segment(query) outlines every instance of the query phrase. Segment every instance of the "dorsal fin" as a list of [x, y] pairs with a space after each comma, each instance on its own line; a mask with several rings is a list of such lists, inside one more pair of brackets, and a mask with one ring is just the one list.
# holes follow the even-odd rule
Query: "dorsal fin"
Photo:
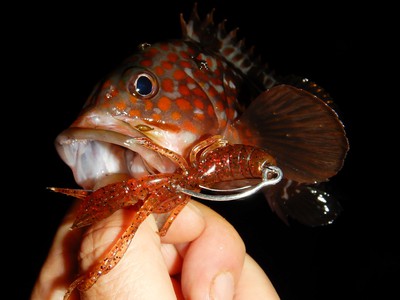
[[254, 47], [247, 48], [244, 39], [238, 39], [237, 34], [238, 28], [227, 32], [225, 28], [226, 19], [218, 24], [214, 23], [214, 9], [206, 15], [205, 19], [201, 20], [198, 14], [197, 7], [197, 3], [195, 3], [189, 20], [186, 22], [182, 14], [180, 16], [183, 38], [199, 43], [204, 48], [219, 53], [226, 61], [232, 65], [238, 70], [250, 78], [260, 83], [265, 89], [273, 86], [277, 82], [272, 73], [269, 69], [267, 64], [261, 62], [260, 57], [254, 55]]

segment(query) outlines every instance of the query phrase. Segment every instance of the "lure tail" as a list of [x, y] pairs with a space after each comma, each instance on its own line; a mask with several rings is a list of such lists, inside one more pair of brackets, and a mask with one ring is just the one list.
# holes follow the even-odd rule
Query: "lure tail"
[[55, 192], [60, 193], [73, 197], [83, 200], [84, 199], [91, 194], [92, 194], [92, 191], [90, 190], [77, 189], [65, 188], [52, 187], [48, 187], [46, 188]]
[[[79, 189], [49, 187], [50, 190], [80, 199], [81, 200], [79, 208], [77, 212], [76, 218], [71, 228], [78, 228], [90, 225], [108, 217], [117, 210], [124, 207], [134, 205], [137, 201], [137, 199], [132, 199], [126, 196], [127, 184], [124, 182], [118, 182], [116, 183], [107, 185], [95, 191]], [[128, 187], [135, 186], [135, 182], [133, 182]]]

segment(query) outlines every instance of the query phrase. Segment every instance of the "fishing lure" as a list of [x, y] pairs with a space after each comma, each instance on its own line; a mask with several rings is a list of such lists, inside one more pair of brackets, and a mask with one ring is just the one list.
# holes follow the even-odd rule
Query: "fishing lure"
[[[333, 107], [330, 96], [318, 85], [305, 79], [278, 80], [237, 37], [236, 30], [226, 31], [224, 22], [215, 25], [212, 11], [203, 21], [198, 17], [196, 4], [188, 21], [181, 16], [183, 38], [151, 44], [140, 44], [137, 51], [100, 82], [89, 97], [80, 114], [70, 127], [58, 135], [55, 142], [59, 155], [72, 171], [76, 182], [83, 189], [50, 188], [55, 191], [82, 199], [73, 228], [88, 226], [107, 217], [117, 210], [130, 205], [138, 209], [133, 222], [105, 256], [86, 273], [79, 276], [68, 289], [65, 300], [75, 288], [84, 291], [91, 287], [99, 277], [110, 271], [122, 257], [143, 220], [150, 214], [168, 213], [168, 218], [160, 229], [160, 235], [165, 234], [175, 218], [192, 197], [217, 201], [227, 201], [243, 198], [261, 190], [272, 208], [286, 223], [290, 217], [310, 226], [330, 224], [341, 211], [338, 202], [318, 186], [338, 173], [342, 167], [349, 147], [344, 127]], [[109, 184], [95, 190], [105, 177]], [[119, 181], [119, 174], [126, 174], [130, 179]], [[109, 183], [111, 177], [116, 182]]]

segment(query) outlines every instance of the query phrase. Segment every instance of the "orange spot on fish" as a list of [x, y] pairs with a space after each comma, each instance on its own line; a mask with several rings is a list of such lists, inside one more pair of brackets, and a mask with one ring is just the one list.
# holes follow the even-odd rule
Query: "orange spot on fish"
[[171, 118], [176, 121], [177, 121], [181, 118], [181, 114], [179, 112], [175, 111], [171, 113]]
[[155, 74], [159, 76], [162, 76], [164, 73], [164, 69], [159, 66], [156, 66], [154, 69]]
[[132, 104], [136, 104], [137, 102], [137, 98], [131, 95], [129, 95], [129, 99]]
[[114, 104], [117, 109], [121, 111], [125, 110], [126, 108], [126, 103], [122, 101], [119, 101]]
[[218, 96], [219, 93], [217, 91], [213, 86], [210, 86], [208, 89], [208, 95], [212, 97], [214, 97]]
[[209, 116], [214, 116], [214, 109], [212, 105], [208, 105], [207, 108], [207, 112]]
[[167, 55], [167, 58], [172, 62], [176, 62], [178, 59], [178, 55], [175, 53], [171, 53]]
[[217, 65], [214, 69], [214, 71], [213, 69], [215, 77], [219, 78], [220, 76], [221, 78], [221, 72], [224, 68], [224, 67], [221, 63], [221, 61], [217, 61]]
[[173, 73], [173, 77], [177, 80], [182, 80], [187, 77], [187, 75], [184, 71], [177, 69], [179, 70], [177, 70]]
[[208, 57], [206, 60], [207, 65], [209, 69], [214, 69], [214, 64], [212, 59]]
[[155, 121], [160, 121], [161, 119], [161, 115], [156, 113], [152, 114], [152, 119]]
[[144, 67], [150, 67], [153, 63], [153, 61], [148, 59], [147, 59], [140, 61], [140, 65]]
[[189, 59], [190, 57], [189, 53], [185, 51], [180, 51], [180, 55], [182, 58]]
[[182, 127], [184, 130], [189, 131], [195, 133], [197, 133], [197, 127], [191, 122], [187, 120], [183, 122]]
[[234, 97], [231, 96], [227, 96], [226, 98], [228, 105], [230, 105], [234, 103]]
[[227, 108], [226, 111], [226, 115], [229, 120], [233, 120], [233, 119], [235, 115], [235, 110], [232, 108]]
[[203, 101], [199, 99], [195, 99], [194, 102], [195, 107], [202, 110], [204, 109], [204, 103]]
[[206, 82], [208, 81], [208, 77], [205, 72], [199, 69], [196, 69], [193, 73], [194, 76], [197, 80]]
[[174, 84], [173, 80], [169, 78], [166, 78], [162, 80], [161, 85], [163, 90], [167, 92], [173, 92], [174, 90]]
[[170, 109], [171, 105], [171, 100], [167, 97], [163, 96], [159, 99], [158, 103], [158, 107], [163, 111], [166, 111]]
[[179, 85], [178, 88], [179, 93], [183, 96], [187, 96], [191, 95], [191, 91], [189, 89], [186, 85]]
[[179, 109], [184, 110], [191, 110], [192, 108], [192, 106], [188, 100], [181, 98], [180, 98], [176, 100], [176, 104], [178, 105]]
[[114, 88], [110, 91], [111, 96], [114, 97], [118, 95], [119, 94], [119, 90]]
[[204, 91], [200, 88], [197, 87], [193, 89], [192, 92], [197, 96], [204, 98], [206, 98], [206, 95]]
[[228, 47], [224, 49], [223, 54], [225, 56], [229, 56], [233, 51], [234, 53], [234, 48], [230, 47]]
[[129, 112], [129, 116], [132, 117], [140, 117], [141, 115], [141, 111], [137, 109], [131, 109]]
[[179, 63], [182, 68], [191, 68], [192, 66], [192, 64], [188, 61], [182, 61]]
[[243, 55], [239, 53], [233, 57], [232, 60], [233, 62], [237, 62], [241, 60], [243, 57]]
[[224, 105], [222, 101], [220, 100], [215, 103], [215, 108], [220, 111], [224, 110]]
[[[215, 78], [211, 78], [212, 83], [217, 86], [222, 86], [222, 82], [220, 78], [218, 77], [213, 77]], [[217, 73], [217, 69], [214, 73], [216, 74], [214, 75], [218, 75], [215, 73]]]
[[161, 66], [165, 69], [169, 70], [173, 68], [171, 67], [173, 67], [171, 63], [167, 61], [162, 61], [161, 64]]
[[195, 113], [194, 116], [195, 118], [201, 121], [204, 121], [205, 119], [205, 115], [202, 113]]
[[195, 81], [193, 78], [189, 77], [187, 77], [186, 80], [186, 84], [192, 84], [193, 83], [194, 85]]
[[152, 102], [149, 100], [144, 100], [145, 108], [145, 110], [151, 110], [153, 107], [153, 102]]

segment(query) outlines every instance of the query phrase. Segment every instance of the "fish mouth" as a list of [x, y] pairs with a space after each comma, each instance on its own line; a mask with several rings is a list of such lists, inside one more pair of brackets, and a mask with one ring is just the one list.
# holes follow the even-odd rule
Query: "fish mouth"
[[141, 132], [132, 131], [129, 135], [105, 129], [98, 129], [75, 127], [70, 127], [59, 134], [55, 141], [56, 150], [62, 159], [72, 170], [76, 183], [85, 189], [92, 190], [121, 179], [134, 178], [139, 178], [146, 175], [162, 173], [173, 173], [178, 166], [169, 159], [150, 149], [146, 148], [138, 142], [138, 138], [146, 137]]

